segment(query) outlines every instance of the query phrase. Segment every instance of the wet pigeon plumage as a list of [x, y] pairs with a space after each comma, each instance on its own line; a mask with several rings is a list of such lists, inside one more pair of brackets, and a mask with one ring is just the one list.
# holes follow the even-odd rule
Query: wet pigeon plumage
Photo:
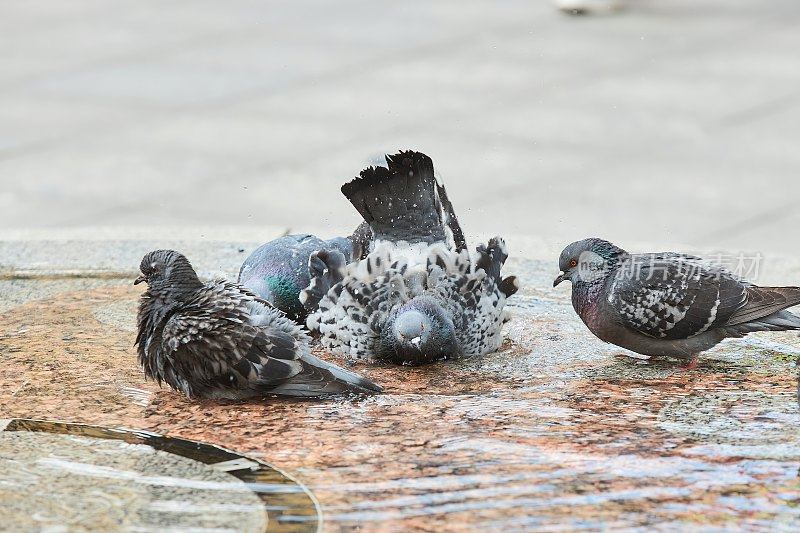
[[340, 237], [324, 240], [309, 234], [286, 235], [263, 244], [258, 248], [243, 262], [238, 275], [238, 283], [273, 305], [294, 320], [304, 321], [307, 312], [297, 297], [301, 290], [308, 286], [310, 281], [308, 267], [309, 256], [316, 251], [340, 251], [348, 262], [366, 255], [365, 249], [371, 239], [369, 228], [364, 222], [350, 237]]
[[348, 264], [342, 254], [332, 251], [313, 253], [309, 265], [312, 282], [300, 297], [310, 312], [307, 322], [309, 329], [320, 332], [323, 344], [352, 358], [380, 359], [402, 364], [420, 364], [448, 357], [480, 355], [496, 350], [502, 341], [501, 328], [507, 318], [504, 301], [517, 290], [516, 278], [502, 278], [500, 272], [507, 257], [506, 245], [501, 238], [492, 239], [488, 246], [480, 246], [472, 257], [467, 250], [463, 235], [443, 186], [435, 180], [431, 158], [417, 152], [403, 152], [387, 158], [387, 167], [366, 168], [359, 177], [343, 186], [342, 191], [370, 225], [374, 238], [369, 255], [364, 260]]
[[140, 266], [142, 274], [136, 282], [146, 282], [148, 286], [140, 301], [137, 340], [139, 360], [147, 377], [162, 382], [192, 398], [219, 398], [238, 399], [266, 395], [312, 397], [353, 392], [358, 393], [380, 393], [380, 387], [356, 374], [312, 356], [309, 351], [309, 338], [298, 326], [279, 311], [240, 285], [224, 280], [201, 282], [188, 260], [180, 253], [170, 250], [160, 250], [146, 254]]
[[402, 151], [396, 154], [386, 156], [387, 166], [369, 167], [363, 170], [358, 177], [343, 185], [341, 191], [359, 212], [370, 229], [372, 238], [370, 252], [381, 242], [387, 242], [397, 246], [412, 245], [415, 250], [425, 249], [423, 245], [445, 243], [449, 248], [459, 251], [467, 248], [463, 233], [443, 185], [435, 178], [432, 160], [422, 152]]
[[709, 264], [698, 257], [674, 253], [631, 254], [604, 240], [593, 238], [574, 243], [565, 248], [560, 257], [559, 266], [563, 273], [555, 280], [554, 286], [564, 280], [572, 281], [572, 303], [577, 313], [592, 332], [602, 340], [647, 356], [666, 356], [687, 359], [694, 364], [699, 353], [713, 347], [727, 337], [741, 337], [755, 331], [800, 330], [800, 318], [785, 309], [800, 304], [800, 287], [760, 287], [739, 279], [721, 266]]

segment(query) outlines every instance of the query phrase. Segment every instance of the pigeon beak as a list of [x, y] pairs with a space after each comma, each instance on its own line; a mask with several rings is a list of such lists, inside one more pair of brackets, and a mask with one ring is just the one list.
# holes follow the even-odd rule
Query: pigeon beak
[[136, 285], [146, 281], [147, 279], [145, 275], [144, 274], [140, 274], [135, 280], [133, 284]]
[[553, 283], [553, 287], [555, 287], [557, 286], [566, 279], [564, 273], [562, 273], [555, 279]]

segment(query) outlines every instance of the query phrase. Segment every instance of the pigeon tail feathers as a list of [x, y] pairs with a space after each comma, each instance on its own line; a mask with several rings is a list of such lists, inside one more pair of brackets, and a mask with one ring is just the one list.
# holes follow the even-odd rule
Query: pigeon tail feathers
[[412, 151], [402, 151], [396, 154], [386, 156], [387, 166], [368, 167], [361, 172], [360, 176], [342, 186], [342, 192], [359, 212], [371, 228], [375, 240], [404, 241], [411, 243], [423, 242], [429, 244], [457, 239], [463, 242], [463, 234], [454, 215], [449, 199], [444, 207], [440, 192], [445, 189], [438, 184], [434, 176], [433, 162], [427, 155]]
[[375, 383], [355, 373], [333, 364], [327, 362], [310, 354], [303, 357], [304, 362], [324, 371], [329, 373], [334, 378], [333, 385], [341, 387], [344, 392], [382, 393], [383, 388]]
[[775, 331], [800, 330], [800, 317], [788, 311], [784, 310], [753, 321], [748, 322], [732, 326], [726, 326], [724, 329], [729, 336], [740, 337], [752, 332], [767, 331]]
[[746, 287], [747, 295], [747, 303], [733, 314], [726, 322], [725, 326], [735, 326], [769, 317], [783, 310], [800, 304], [800, 287], [762, 287], [750, 285]]

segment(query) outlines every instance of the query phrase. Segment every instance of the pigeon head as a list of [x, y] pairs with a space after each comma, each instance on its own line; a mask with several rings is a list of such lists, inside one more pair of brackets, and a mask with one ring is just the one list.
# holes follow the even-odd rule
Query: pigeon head
[[456, 349], [455, 329], [452, 321], [439, 304], [427, 298], [416, 298], [410, 302], [399, 308], [390, 327], [385, 330], [383, 344], [391, 354], [390, 358], [395, 362], [401, 364], [421, 364], [437, 360], [455, 353]]
[[134, 285], [146, 281], [150, 292], [166, 295], [177, 295], [192, 292], [202, 287], [202, 283], [197, 276], [193, 268], [184, 255], [172, 250], [156, 250], [145, 255], [142, 260], [140, 266], [141, 275], [135, 280]]
[[607, 241], [597, 238], [589, 238], [569, 244], [562, 252], [559, 259], [559, 268], [562, 272], [553, 282], [554, 287], [567, 279], [574, 284], [583, 283], [592, 283], [604, 279], [609, 271], [624, 257], [628, 255], [624, 250]]

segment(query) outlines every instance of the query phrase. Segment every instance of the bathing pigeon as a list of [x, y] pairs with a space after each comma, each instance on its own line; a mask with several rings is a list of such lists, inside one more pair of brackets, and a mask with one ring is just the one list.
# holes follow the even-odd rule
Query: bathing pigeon
[[325, 346], [356, 359], [387, 360], [400, 364], [421, 364], [448, 357], [482, 355], [497, 350], [502, 340], [500, 330], [508, 318], [504, 301], [519, 289], [515, 277], [501, 278], [501, 269], [508, 255], [504, 241], [498, 237], [478, 247], [474, 256], [469, 254], [460, 228], [442, 186], [435, 181], [431, 159], [419, 152], [403, 152], [387, 158], [387, 167], [368, 168], [356, 179], [343, 186], [342, 190], [370, 225], [373, 235], [372, 250], [364, 260], [348, 264], [343, 255], [335, 250], [312, 253], [309, 265], [312, 282], [300, 297], [310, 312], [307, 322], [309, 329], [320, 333]]
[[223, 280], [201, 282], [187, 259], [175, 250], [159, 250], [145, 254], [140, 266], [141, 274], [134, 283], [146, 282], [148, 286], [140, 301], [137, 340], [139, 360], [147, 377], [163, 382], [191, 398], [238, 399], [267, 395], [311, 397], [345, 393], [374, 393], [382, 391], [380, 387], [356, 374], [312, 356], [309, 351], [309, 338], [298, 326], [269, 304], [238, 284]]
[[566, 279], [572, 281], [572, 305], [592, 333], [602, 340], [647, 356], [668, 356], [688, 360], [688, 368], [696, 367], [698, 354], [714, 346], [727, 337], [742, 337], [754, 331], [800, 330], [800, 318], [784, 309], [800, 304], [800, 287], [760, 287], [741, 280], [722, 267], [709, 264], [698, 257], [674, 253], [631, 254], [605, 240], [591, 238], [569, 244], [560, 255], [559, 266], [563, 273], [554, 280], [554, 287]]
[[310, 281], [308, 267], [309, 258], [312, 252], [337, 250], [343, 254], [347, 262], [366, 256], [366, 248], [371, 239], [369, 227], [365, 222], [349, 237], [339, 237], [324, 241], [313, 235], [307, 234], [287, 235], [268, 242], [259, 247], [243, 262], [238, 275], [238, 283], [273, 305], [294, 320], [304, 321], [307, 313], [297, 297], [302, 289], [307, 287]]
[[421, 364], [449, 357], [481, 355], [495, 351], [503, 341], [500, 331], [508, 316], [505, 307], [506, 299], [518, 290], [516, 277], [501, 278], [500, 271], [507, 256], [504, 240], [495, 237], [487, 246], [480, 245], [474, 258], [465, 250], [457, 254], [440, 245], [429, 249], [425, 265], [414, 265], [389, 245], [383, 244], [361, 261], [345, 264], [340, 253], [319, 252], [312, 255], [312, 274], [317, 282], [313, 289], [323, 291], [323, 296], [307, 320], [308, 329], [321, 333], [322, 344], [353, 359], [386, 360], [400, 364]]

